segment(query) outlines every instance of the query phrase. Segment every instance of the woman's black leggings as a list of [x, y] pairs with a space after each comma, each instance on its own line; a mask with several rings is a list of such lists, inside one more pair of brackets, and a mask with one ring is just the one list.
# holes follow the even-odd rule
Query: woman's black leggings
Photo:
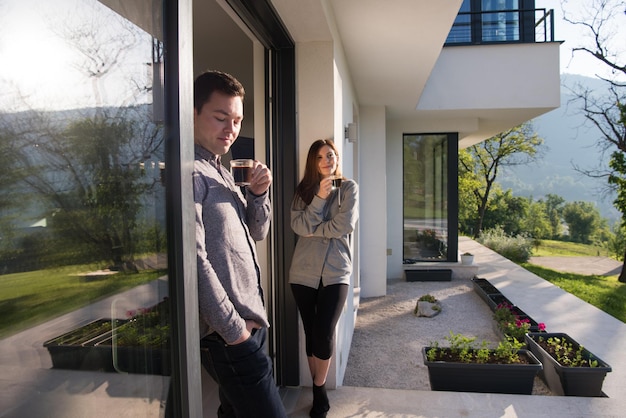
[[313, 355], [319, 359], [328, 360], [332, 355], [335, 328], [344, 306], [347, 297], [349, 285], [344, 284], [331, 285], [324, 287], [321, 281], [318, 289], [292, 283], [291, 288], [302, 319], [306, 340], [306, 353], [309, 357]]

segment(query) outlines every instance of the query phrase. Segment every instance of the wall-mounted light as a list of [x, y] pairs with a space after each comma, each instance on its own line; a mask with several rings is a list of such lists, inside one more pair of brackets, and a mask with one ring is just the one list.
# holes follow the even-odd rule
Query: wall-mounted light
[[349, 123], [347, 127], [345, 129], [345, 137], [349, 142], [353, 143], [357, 141], [358, 137], [357, 131], [357, 127], [356, 123]]

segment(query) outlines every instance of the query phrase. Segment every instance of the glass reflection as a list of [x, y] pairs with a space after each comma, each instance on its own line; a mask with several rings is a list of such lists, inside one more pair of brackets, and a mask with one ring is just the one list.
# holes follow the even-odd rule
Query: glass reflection
[[169, 300], [167, 296], [165, 213], [162, 72], [163, 55], [159, 0], [128, 3], [111, 0], [11, 0], [0, 2], [0, 205], [0, 364], [9, 377], [0, 384], [4, 395], [0, 409], [22, 416], [51, 416], [115, 414], [123, 397], [125, 415], [134, 410], [137, 416], [162, 415], [169, 382]]
[[447, 168], [448, 160], [447, 151], [448, 137], [444, 134], [438, 135], [405, 135], [403, 142], [403, 216], [404, 220], [403, 257], [405, 265], [420, 261], [441, 261], [447, 259], [448, 242], [447, 209]]

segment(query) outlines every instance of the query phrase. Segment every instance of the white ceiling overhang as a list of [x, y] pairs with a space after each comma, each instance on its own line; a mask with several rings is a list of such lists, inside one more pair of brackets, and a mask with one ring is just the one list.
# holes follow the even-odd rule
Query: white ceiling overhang
[[274, 5], [295, 41], [302, 42], [333, 40], [331, 25], [335, 25], [345, 56], [359, 103], [368, 106], [385, 106], [389, 118], [409, 117], [414, 114], [421, 94], [440, 53], [451, 26], [460, 8], [461, 0], [346, 0], [310, 1], [272, 0]]

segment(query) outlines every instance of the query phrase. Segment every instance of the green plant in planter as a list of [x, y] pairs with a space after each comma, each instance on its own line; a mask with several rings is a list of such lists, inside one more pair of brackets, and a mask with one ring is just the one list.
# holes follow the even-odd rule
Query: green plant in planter
[[545, 340], [548, 350], [560, 364], [570, 367], [598, 367], [599, 365], [598, 361], [592, 358], [585, 358], [584, 354], [584, 347], [581, 345], [576, 349], [572, 343], [563, 338], [554, 336], [546, 339], [539, 337], [538, 342], [540, 343]]
[[[520, 342], [524, 341], [524, 335], [530, 331], [531, 325], [530, 320], [526, 318], [521, 318], [512, 310], [513, 306], [508, 303], [504, 302], [497, 305], [494, 311], [494, 315], [493, 317], [496, 322], [498, 327], [505, 336], [509, 338], [513, 338]], [[545, 323], [539, 323], [538, 326], [540, 332], [545, 330]]]
[[445, 361], [467, 363], [477, 363], [482, 364], [487, 363], [508, 364], [521, 363], [519, 352], [525, 345], [515, 339], [507, 339], [500, 341], [495, 349], [489, 348], [489, 342], [484, 340], [477, 344], [475, 337], [470, 337], [460, 334], [456, 334], [450, 331], [450, 335], [444, 338], [449, 343], [449, 347], [440, 347], [438, 342], [432, 342], [426, 353], [428, 361]]
[[167, 347], [170, 341], [169, 312], [169, 302], [167, 297], [158, 304], [150, 308], [141, 308], [136, 311], [128, 311], [127, 314], [129, 321], [116, 329], [115, 337], [119, 346]]
[[602, 387], [606, 374], [612, 370], [611, 366], [584, 347], [570, 336], [564, 333], [535, 333], [531, 332], [525, 335], [525, 339], [531, 351], [540, 359], [544, 366], [541, 376], [553, 393], [560, 396], [582, 396], [599, 397], [603, 396]]
[[528, 350], [521, 348], [522, 344], [513, 339], [502, 340], [495, 349], [489, 347], [489, 343], [485, 341], [477, 343], [475, 337], [468, 337], [461, 334], [455, 334], [450, 331], [450, 335], [445, 338], [449, 343], [450, 347], [441, 347], [435, 342], [429, 347], [422, 347], [424, 362], [428, 369], [431, 390], [461, 391], [493, 393], [531, 394], [534, 379], [543, 366], [536, 357]]
[[101, 321], [95, 321], [80, 328], [67, 333], [52, 340], [56, 345], [73, 344], [83, 342], [96, 336], [104, 334], [112, 329], [112, 322], [109, 320]]

